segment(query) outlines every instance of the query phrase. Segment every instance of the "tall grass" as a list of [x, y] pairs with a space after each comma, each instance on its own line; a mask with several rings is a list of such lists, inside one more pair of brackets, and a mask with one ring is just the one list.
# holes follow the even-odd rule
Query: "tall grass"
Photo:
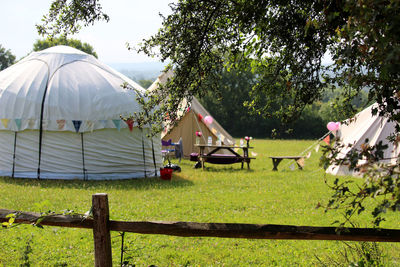
[[[102, 192], [108, 193], [111, 219], [126, 220], [182, 221], [302, 225], [317, 226], [330, 226], [333, 221], [341, 219], [340, 210], [324, 213], [323, 209], [316, 209], [317, 203], [326, 203], [331, 193], [324, 181], [324, 172], [317, 166], [320, 154], [313, 149], [311, 157], [307, 159], [303, 170], [292, 170], [291, 165], [295, 162], [288, 160], [281, 161], [277, 172], [272, 172], [272, 162], [269, 156], [288, 155], [298, 155], [315, 141], [277, 140], [253, 140], [251, 144], [258, 158], [251, 162], [251, 170], [240, 169], [240, 164], [232, 165], [216, 165], [206, 164], [206, 170], [193, 168], [193, 162], [184, 160], [180, 164], [182, 172], [174, 173], [171, 181], [164, 181], [158, 178], [112, 181], [52, 181], [0, 178], [0, 208], [28, 211], [45, 211], [50, 210], [60, 212], [65, 209], [73, 210], [79, 213], [85, 213], [91, 207], [91, 194]], [[195, 237], [187, 238], [157, 235], [143, 235], [126, 233], [125, 238], [125, 260], [137, 266], [148, 266], [152, 264], [159, 266], [267, 266], [318, 265], [320, 260], [329, 259], [343, 249], [342, 243], [334, 241], [308, 241], [254, 240]], [[33, 266], [93, 266], [93, 238], [90, 230], [47, 227], [40, 229], [30, 226], [19, 226], [11, 229], [3, 229], [0, 233], [0, 265], [11, 266], [23, 264], [26, 259], [26, 246], [30, 245], [29, 260]], [[384, 243], [381, 248], [388, 256], [388, 264], [394, 266], [400, 263], [400, 248], [398, 244]], [[112, 232], [112, 238], [114, 266], [119, 264], [121, 240], [119, 232]], [[399, 228], [399, 214], [390, 214], [382, 226], [388, 228]], [[355, 221], [361, 227], [371, 226], [369, 214], [364, 214]], [[328, 182], [333, 181], [334, 177], [326, 176]], [[358, 182], [357, 178], [348, 178]]]

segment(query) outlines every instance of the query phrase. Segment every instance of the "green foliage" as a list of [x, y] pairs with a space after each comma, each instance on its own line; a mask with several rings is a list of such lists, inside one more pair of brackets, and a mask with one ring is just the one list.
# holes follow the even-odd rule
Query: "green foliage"
[[[306, 159], [303, 171], [289, 169], [293, 161], [282, 161], [277, 172], [272, 171], [272, 162], [269, 156], [290, 155], [298, 155], [315, 141], [279, 140], [262, 140], [254, 139], [251, 143], [257, 156], [251, 163], [251, 170], [240, 170], [240, 164], [222, 166], [207, 164], [205, 170], [193, 169], [193, 162], [184, 159], [181, 163], [172, 162], [181, 166], [182, 172], [173, 174], [172, 181], [166, 181], [156, 178], [110, 181], [71, 181], [0, 178], [0, 208], [38, 212], [50, 210], [59, 212], [66, 209], [84, 213], [91, 205], [91, 195], [100, 192], [106, 192], [109, 197], [110, 216], [112, 220], [147, 221], [176, 221], [277, 224], [321, 226], [331, 226], [332, 221], [341, 219], [341, 213], [337, 209], [325, 214], [323, 209], [314, 209], [318, 202], [324, 203], [328, 200], [330, 193], [322, 178], [324, 171], [317, 166], [321, 153], [313, 151], [310, 158]], [[124, 259], [137, 266], [148, 266], [152, 264], [159, 266], [223, 266], [312, 266], [317, 264], [316, 255], [323, 260], [344, 250], [341, 242], [332, 241], [255, 240], [220, 238], [190, 237], [189, 238], [159, 235], [150, 235], [125, 233], [126, 252]], [[32, 251], [29, 255], [30, 266], [60, 266], [64, 264], [71, 266], [93, 266], [93, 232], [89, 229], [67, 228], [46, 226], [42, 229], [28, 225], [22, 225], [12, 228], [0, 229], [0, 262], [5, 266], [17, 266], [22, 263], [21, 256], [24, 252], [27, 240], [34, 234], [31, 245]], [[396, 266], [400, 260], [400, 243], [382, 243], [381, 248], [388, 257], [388, 266]], [[112, 232], [113, 265], [119, 266], [121, 241], [119, 232]], [[398, 228], [398, 215], [391, 212], [381, 226], [385, 228]], [[373, 210], [367, 206], [367, 212], [355, 219], [361, 227], [371, 226], [369, 212]], [[339, 179], [351, 179], [355, 187], [363, 182], [358, 178], [344, 177]], [[336, 177], [327, 176], [328, 180], [331, 184]]]
[[69, 34], [73, 34], [79, 32], [82, 22], [84, 26], [93, 25], [95, 21], [100, 21], [102, 20], [109, 21], [108, 15], [102, 12], [102, 8], [98, 0], [87, 0], [83, 1], [79, 0], [53, 0], [49, 10], [49, 14], [42, 17], [42, 24], [37, 24], [36, 27], [40, 35], [45, 36], [54, 37], [61, 34], [65, 37]]
[[0, 71], [4, 69], [5, 69], [13, 64], [14, 64], [16, 58], [15, 55], [13, 55], [9, 49], [7, 51], [0, 43]]
[[[325, 146], [323, 151], [324, 155], [321, 159], [321, 163], [326, 169], [330, 164], [339, 165], [343, 164], [349, 167], [349, 169], [360, 173], [364, 179], [363, 183], [354, 188], [349, 187], [349, 181], [339, 182], [338, 178], [331, 186], [333, 193], [326, 207], [326, 211], [332, 209], [343, 209], [344, 219], [339, 225], [343, 226], [348, 223], [352, 224], [352, 216], [361, 214], [366, 211], [367, 199], [374, 199], [374, 208], [370, 211], [374, 220], [373, 222], [377, 227], [384, 221], [388, 211], [400, 211], [400, 171], [398, 166], [384, 163], [377, 163], [384, 158], [383, 151], [387, 149], [388, 145], [384, 145], [380, 142], [374, 146], [369, 146], [367, 139], [360, 149], [352, 149], [346, 157], [337, 157], [338, 154], [343, 145], [339, 143], [334, 146]], [[361, 158], [365, 164], [358, 165]]]
[[[221, 75], [221, 79], [218, 83], [218, 90], [209, 92], [200, 100], [205, 107], [222, 126], [231, 134], [238, 137], [249, 135], [260, 138], [271, 137], [305, 139], [319, 138], [327, 132], [326, 125], [329, 121], [341, 121], [348, 118], [349, 113], [344, 112], [340, 105], [343, 101], [342, 93], [346, 89], [338, 88], [328, 91], [323, 95], [322, 100], [306, 106], [298, 119], [290, 124], [282, 124], [280, 120], [273, 116], [264, 117], [262, 112], [255, 111], [251, 111], [247, 108], [253, 101], [249, 94], [256, 83], [256, 77], [249, 69], [240, 71], [233, 70], [229, 71], [223, 71]], [[354, 100], [351, 106], [353, 112], [364, 108], [367, 103], [367, 97], [365, 92], [361, 92], [358, 98]]]
[[316, 256], [319, 262], [319, 266], [329, 267], [333, 266], [338, 267], [370, 267], [387, 266], [387, 261], [386, 256], [383, 252], [378, 243], [372, 242], [343, 242], [343, 250], [339, 251], [337, 255], [331, 256], [324, 260], [323, 260]]
[[22, 254], [21, 259], [22, 263], [19, 265], [22, 267], [27, 267], [31, 266], [29, 256], [32, 252], [33, 235], [31, 235], [31, 237], [26, 241], [26, 245]]
[[90, 44], [86, 43], [82, 43], [80, 40], [62, 37], [58, 37], [60, 38], [55, 38], [40, 40], [36, 40], [36, 41], [33, 45], [33, 51], [40, 51], [45, 49], [51, 47], [59, 45], [65, 45], [73, 47], [84, 52], [88, 54], [90, 54], [97, 58], [97, 54], [94, 50], [94, 49]]

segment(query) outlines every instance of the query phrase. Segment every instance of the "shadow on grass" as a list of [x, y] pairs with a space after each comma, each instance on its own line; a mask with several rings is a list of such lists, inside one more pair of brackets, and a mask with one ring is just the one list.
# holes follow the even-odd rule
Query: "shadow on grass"
[[205, 165], [205, 167], [204, 171], [215, 172], [233, 173], [241, 172], [246, 173], [252, 173], [255, 171], [252, 169], [247, 169], [247, 167], [245, 167], [242, 169], [241, 170], [240, 166], [236, 167], [216, 167], [208, 165]]
[[163, 180], [159, 177], [144, 178], [136, 179], [112, 180], [103, 180], [99, 181], [93, 180], [86, 181], [80, 180], [55, 180], [45, 179], [41, 180], [33, 179], [20, 178], [0, 177], [0, 184], [10, 184], [23, 187], [57, 188], [66, 188], [88, 190], [105, 190], [111, 188], [121, 190], [145, 190], [157, 188], [158, 189], [165, 189], [178, 188], [192, 186], [193, 182], [185, 179], [180, 176], [179, 173], [174, 173], [171, 180]]

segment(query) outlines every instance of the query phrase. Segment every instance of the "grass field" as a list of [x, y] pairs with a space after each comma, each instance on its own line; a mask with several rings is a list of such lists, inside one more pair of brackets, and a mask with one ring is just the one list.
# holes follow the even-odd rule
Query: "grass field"
[[[172, 181], [164, 181], [158, 178], [115, 181], [52, 181], [0, 178], [0, 208], [39, 212], [50, 210], [58, 212], [67, 209], [83, 214], [91, 207], [91, 195], [100, 192], [109, 193], [110, 218], [120, 220], [143, 220], [275, 224], [321, 226], [331, 226], [332, 222], [342, 218], [339, 211], [324, 213], [324, 209], [315, 209], [318, 202], [325, 203], [332, 193], [324, 183], [324, 172], [318, 167], [319, 153], [312, 149], [312, 156], [306, 160], [304, 170], [291, 170], [290, 166], [294, 161], [282, 161], [277, 172], [272, 172], [272, 163], [268, 156], [287, 155], [297, 155], [315, 142], [313, 141], [253, 140], [251, 144], [258, 155], [256, 160], [252, 161], [250, 171], [240, 169], [240, 164], [220, 166], [208, 164], [206, 170], [193, 169], [193, 162], [185, 161], [180, 163], [183, 172], [173, 174]], [[309, 241], [255, 240], [212, 238], [187, 238], [157, 235], [143, 235], [126, 233], [125, 238], [125, 259], [137, 266], [148, 266], [152, 264], [161, 266], [319, 266], [316, 257], [328, 262], [330, 257], [335, 258], [345, 246], [344, 242], [330, 241]], [[2, 229], [0, 233], [0, 266], [19, 266], [27, 262], [32, 266], [93, 266], [93, 236], [90, 230], [49, 227], [41, 229], [28, 225], [22, 225], [11, 229]], [[400, 266], [400, 244], [381, 242], [380, 246], [385, 256], [385, 266]], [[115, 267], [120, 263], [121, 242], [120, 233], [112, 232], [113, 260]], [[400, 214], [391, 213], [381, 226], [385, 228], [400, 228], [399, 220]], [[361, 227], [371, 227], [371, 216], [364, 214], [357, 219], [357, 224]], [[333, 181], [334, 176], [327, 176], [328, 181]], [[356, 178], [351, 178], [356, 182], [361, 181]]]

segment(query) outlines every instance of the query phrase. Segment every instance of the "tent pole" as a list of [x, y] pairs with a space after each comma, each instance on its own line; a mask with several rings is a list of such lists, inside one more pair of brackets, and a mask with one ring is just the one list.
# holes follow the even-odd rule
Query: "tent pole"
[[144, 172], [145, 178], [147, 178], [146, 167], [146, 163], [145, 152], [144, 143], [143, 134], [143, 130], [141, 127], [140, 131], [141, 129], [142, 145], [143, 158], [144, 168]]
[[16, 146], [17, 136], [17, 132], [15, 132], [14, 135], [14, 143], [13, 158], [12, 176], [12, 178], [14, 178], [15, 168], [16, 152]]
[[85, 167], [85, 163], [84, 150], [84, 145], [83, 132], [81, 132], [81, 141], [82, 155], [83, 171], [83, 180], [87, 180], [87, 171]]
[[151, 140], [152, 150], [153, 162], [155, 170], [155, 176], [157, 176], [157, 169], [155, 155], [154, 146], [153, 137]]

